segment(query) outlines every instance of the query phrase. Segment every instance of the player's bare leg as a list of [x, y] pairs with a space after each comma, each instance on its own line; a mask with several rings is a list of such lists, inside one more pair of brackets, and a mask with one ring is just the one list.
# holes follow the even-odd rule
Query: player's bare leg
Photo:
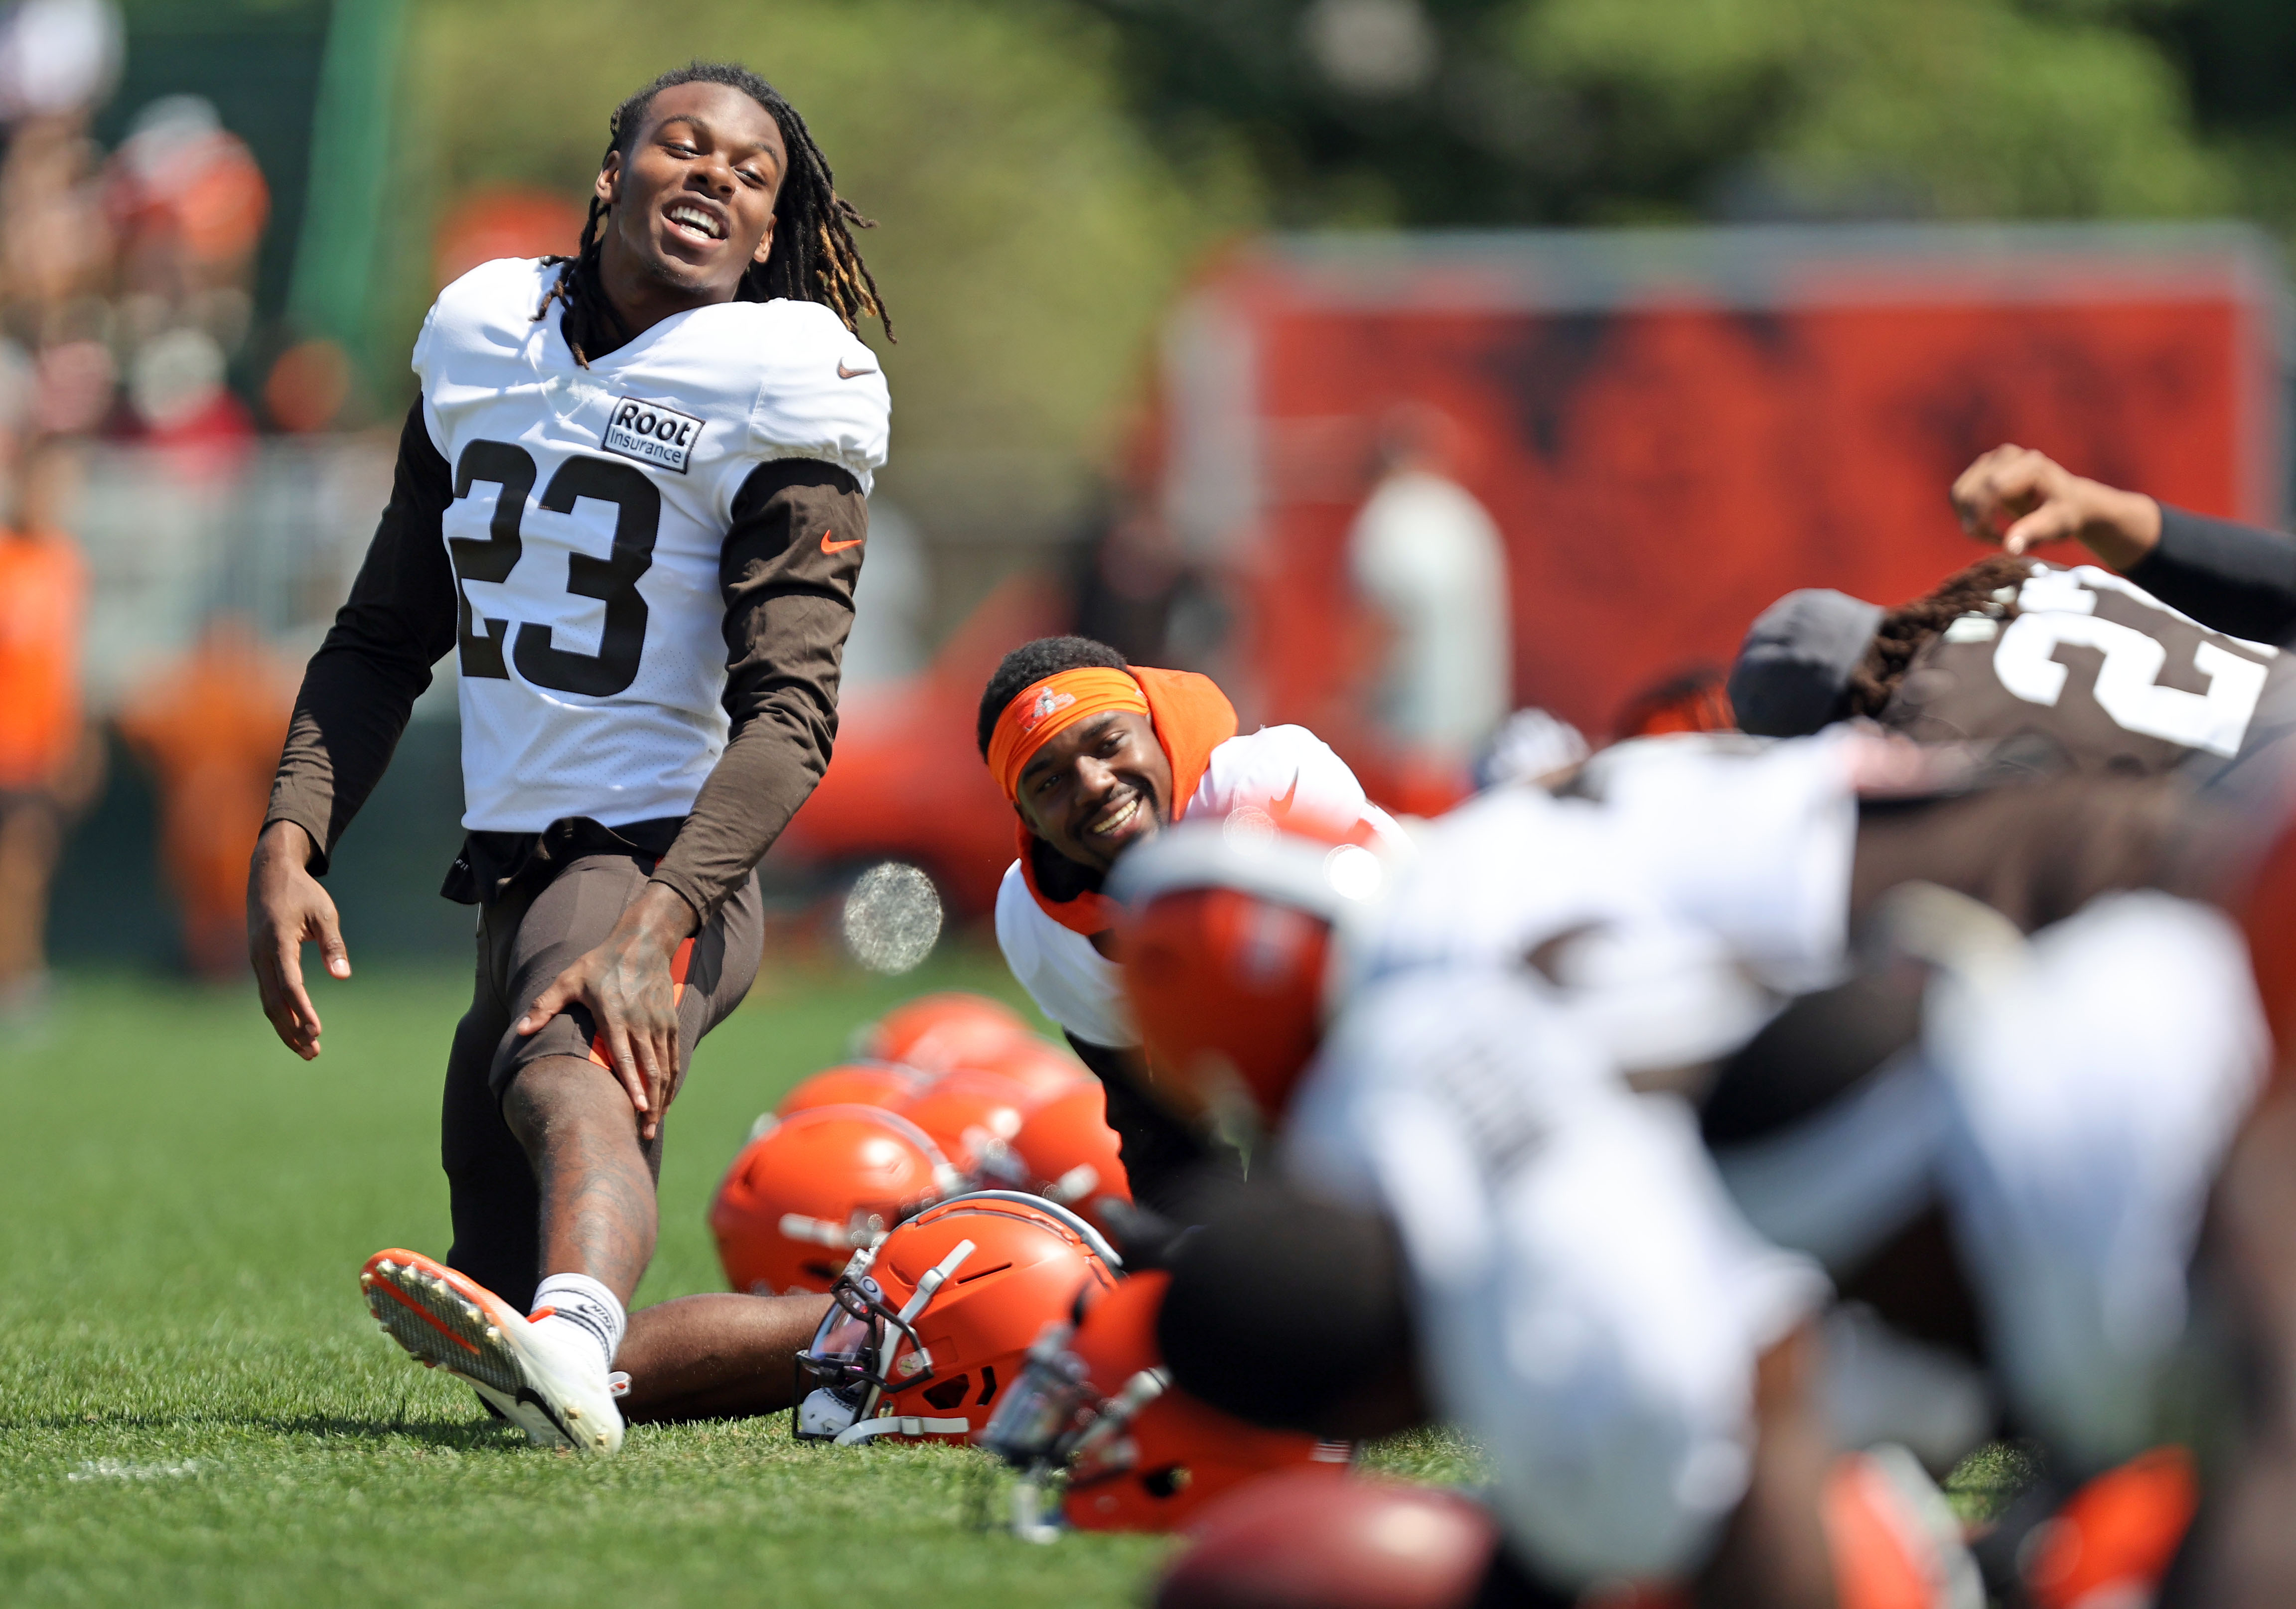
[[544, 1272], [585, 1274], [605, 1286], [626, 1305], [654, 1254], [658, 1228], [656, 1189], [661, 1144], [659, 1128], [651, 1139], [642, 1139], [629, 1099], [610, 1072], [586, 1058], [551, 1056], [521, 1069], [505, 1094], [503, 1113], [532, 1164], [541, 1196], [541, 1255]]
[[538, 1186], [542, 1280], [532, 1315], [525, 1315], [487, 1287], [418, 1254], [394, 1249], [372, 1259], [361, 1279], [372, 1313], [419, 1360], [469, 1379], [488, 1403], [537, 1442], [597, 1454], [618, 1450], [624, 1429], [609, 1374], [626, 1332], [626, 1304], [651, 1260], [659, 1218], [654, 1192], [660, 1150], [659, 1123], [643, 1140], [628, 1096], [611, 1073], [584, 1058], [552, 1055], [518, 1071], [501, 1108]]
[[[652, 1257], [657, 1233], [660, 1132], [643, 1139], [628, 1099], [612, 1075], [586, 1058], [554, 1056], [521, 1070], [504, 1100], [504, 1115], [532, 1162], [541, 1195], [541, 1251], [545, 1270], [586, 1274], [627, 1303]], [[828, 1303], [825, 1295], [758, 1297], [727, 1294], [680, 1298], [630, 1313], [614, 1362], [630, 1379], [619, 1407], [627, 1421], [763, 1415], [790, 1407], [794, 1353], [810, 1340]]]
[[620, 1404], [625, 1419], [636, 1422], [759, 1416], [788, 1409], [792, 1402], [794, 1354], [810, 1341], [829, 1305], [828, 1296], [808, 1294], [767, 1297], [718, 1294], [676, 1298], [634, 1312], [616, 1362], [629, 1376], [629, 1389]]

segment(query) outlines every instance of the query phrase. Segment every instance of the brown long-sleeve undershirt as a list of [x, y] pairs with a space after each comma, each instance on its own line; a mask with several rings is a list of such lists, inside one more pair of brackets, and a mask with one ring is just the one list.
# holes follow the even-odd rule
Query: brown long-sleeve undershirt
[[[863, 547], [847, 543], [866, 535], [866, 502], [850, 473], [818, 460], [788, 459], [759, 464], [739, 493], [719, 563], [728, 674], [723, 701], [731, 720], [730, 741], [652, 875], [708, 919], [757, 864], [826, 770], [835, 731], [838, 682]], [[310, 868], [323, 875], [337, 843], [381, 775], [434, 665], [457, 644], [459, 589], [442, 535], [442, 513], [455, 497], [452, 470], [431, 441], [418, 402], [402, 432], [392, 495], [345, 606], [306, 670], [266, 820], [301, 825], [317, 847]], [[834, 551], [819, 537], [824, 531], [839, 535]]]

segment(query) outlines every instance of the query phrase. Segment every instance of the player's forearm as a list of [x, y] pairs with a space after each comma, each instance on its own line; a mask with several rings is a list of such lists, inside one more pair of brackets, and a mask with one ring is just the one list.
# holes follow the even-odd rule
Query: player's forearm
[[2243, 638], [2286, 645], [2296, 641], [2296, 542], [2280, 533], [2198, 515], [2161, 504], [2158, 540], [2137, 563], [2116, 567], [2149, 592], [2205, 625]]

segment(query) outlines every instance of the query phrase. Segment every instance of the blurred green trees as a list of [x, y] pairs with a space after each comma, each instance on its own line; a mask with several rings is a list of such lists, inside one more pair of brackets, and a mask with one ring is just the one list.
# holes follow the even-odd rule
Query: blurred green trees
[[2185, 216], [2236, 209], [2283, 211], [2296, 226], [2296, 184], [2280, 178], [2296, 154], [2296, 7], [2284, 0], [1078, 0], [1108, 14], [1124, 34], [1129, 85], [1147, 123], [1180, 139], [1238, 132], [1267, 175], [1278, 215], [1294, 222], [1559, 223], [1649, 219]]
[[[703, 0], [639, 12], [607, 0], [417, 0], [403, 71], [390, 315], [379, 321], [377, 371], [396, 376], [435, 285], [430, 254], [433, 223], [451, 197], [480, 183], [532, 183], [586, 203], [615, 103], [662, 69], [697, 56], [742, 61], [767, 76], [800, 108], [835, 167], [839, 188], [882, 225], [860, 241], [893, 313], [898, 346], [865, 329], [884, 356], [894, 389], [896, 458], [914, 507], [921, 463], [935, 500], [1005, 500], [1002, 518], [1028, 524], [1066, 498], [1060, 482], [1104, 447], [1118, 403], [1133, 390], [1151, 329], [1179, 277], [1210, 244], [1256, 216], [1240, 166], [1214, 160], [1176, 165], [1128, 118], [1112, 74], [1110, 30], [1077, 7], [1013, 0]], [[967, 509], [960, 524], [995, 517], [992, 510]], [[946, 510], [915, 506], [930, 527]]]

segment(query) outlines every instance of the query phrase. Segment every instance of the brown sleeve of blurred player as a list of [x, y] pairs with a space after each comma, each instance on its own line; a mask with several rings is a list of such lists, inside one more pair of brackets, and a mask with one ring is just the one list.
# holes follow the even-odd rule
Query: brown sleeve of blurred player
[[453, 497], [452, 471], [430, 439], [419, 402], [410, 410], [401, 437], [392, 494], [345, 605], [304, 673], [264, 824], [284, 821], [302, 826], [316, 847], [309, 870], [323, 875], [333, 847], [382, 774], [417, 698], [430, 684], [432, 666], [455, 645], [456, 587], [443, 538], [441, 516]]
[[772, 461], [752, 471], [736, 499], [719, 566], [729, 674], [722, 701], [731, 719], [729, 741], [652, 879], [681, 895], [704, 923], [743, 882], [825, 772], [834, 739], [843, 648], [853, 620], [853, 600], [867, 533], [868, 506], [857, 481], [848, 471], [817, 460]]

